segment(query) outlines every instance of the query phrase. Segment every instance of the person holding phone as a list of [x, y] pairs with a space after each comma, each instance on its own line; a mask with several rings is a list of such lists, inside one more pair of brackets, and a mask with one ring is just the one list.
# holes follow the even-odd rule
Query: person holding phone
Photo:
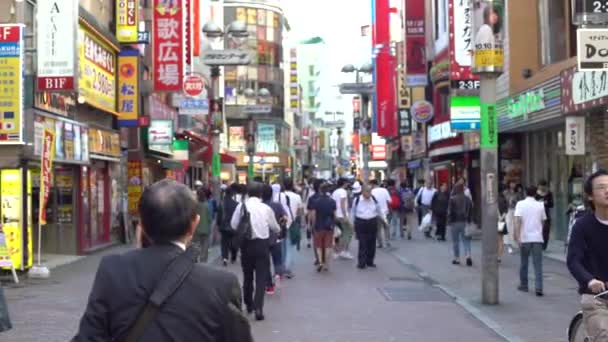
[[571, 273], [579, 284], [579, 292], [582, 296], [581, 303], [583, 314], [583, 319], [590, 341], [608, 341], [608, 296], [595, 296], [607, 291], [608, 273], [608, 250], [605, 245], [608, 240], [608, 171], [601, 170], [594, 173], [585, 181], [584, 190], [592, 211], [577, 220], [572, 229], [572, 233], [568, 248], [567, 265]]

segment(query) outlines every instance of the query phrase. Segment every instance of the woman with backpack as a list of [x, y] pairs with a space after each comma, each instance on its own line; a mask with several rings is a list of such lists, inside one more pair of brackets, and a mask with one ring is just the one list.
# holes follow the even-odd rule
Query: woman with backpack
[[454, 256], [452, 264], [456, 265], [460, 265], [460, 241], [462, 241], [467, 266], [472, 266], [471, 251], [471, 237], [467, 237], [465, 234], [466, 225], [472, 222], [472, 201], [464, 194], [464, 186], [461, 184], [456, 184], [454, 188], [454, 192], [452, 196], [449, 200], [448, 211], [448, 224], [450, 224], [453, 243], [453, 250]]

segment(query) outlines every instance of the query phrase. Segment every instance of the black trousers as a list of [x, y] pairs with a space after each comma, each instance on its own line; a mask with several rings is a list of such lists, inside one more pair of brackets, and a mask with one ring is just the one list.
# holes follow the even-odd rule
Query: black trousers
[[436, 222], [437, 230], [436, 228], [435, 236], [436, 236], [441, 239], [445, 239], [446, 235], [447, 218], [447, 214], [435, 214]]
[[358, 261], [358, 266], [370, 265], [374, 264], [374, 260], [376, 251], [376, 241], [378, 233], [378, 218], [375, 218], [367, 220], [356, 218], [355, 223], [355, 231], [359, 240]]
[[545, 250], [547, 249], [550, 238], [551, 228], [551, 221], [549, 220], [545, 220], [543, 224], [543, 250]]
[[[269, 277], [270, 267], [269, 241], [266, 239], [255, 239], [253, 240], [244, 240], [242, 244], [241, 257], [241, 264], [243, 272], [243, 301], [248, 309], [252, 309], [263, 310], [265, 290]], [[255, 295], [254, 292], [254, 279], [255, 281]]]
[[234, 236], [234, 232], [224, 231], [220, 231], [221, 235], [221, 251], [222, 259], [230, 260], [234, 262], [237, 259], [238, 249], [234, 247], [232, 241]]

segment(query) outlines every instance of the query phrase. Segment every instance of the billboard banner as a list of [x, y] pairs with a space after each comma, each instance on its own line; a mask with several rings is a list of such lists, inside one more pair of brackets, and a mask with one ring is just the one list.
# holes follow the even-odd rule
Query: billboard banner
[[36, 26], [37, 72], [36, 82], [38, 91], [75, 91], [76, 64], [75, 55], [76, 44], [71, 43], [76, 41], [78, 10], [78, 0], [64, 0], [60, 1], [50, 0], [37, 0]]
[[473, 21], [473, 13], [472, 0], [450, 0], [449, 14], [450, 36], [450, 79], [453, 81], [465, 81], [478, 79], [477, 77], [471, 74], [471, 70], [473, 49], [473, 33], [472, 29]]
[[473, 63], [473, 72], [478, 74], [481, 73], [502, 73], [504, 64], [504, 54], [503, 45], [504, 29], [503, 25], [505, 8], [502, 0], [475, 0], [474, 9], [474, 21], [473, 31], [475, 35], [474, 40]]
[[[376, 91], [375, 102], [375, 119], [377, 132], [380, 136], [389, 137], [397, 136], [397, 120], [395, 98], [395, 73], [396, 61], [395, 57], [391, 56], [389, 45], [381, 48], [375, 61], [376, 65], [375, 72]], [[385, 46], [390, 41], [390, 8], [388, 0], [376, 0], [375, 8], [374, 45], [383, 42]]]
[[119, 125], [123, 127], [137, 127], [138, 114], [139, 94], [138, 78], [139, 60], [137, 50], [125, 50], [120, 52], [118, 59], [118, 66], [119, 70], [118, 77], [118, 111], [120, 114], [119, 121]]
[[138, 0], [116, 0], [116, 38], [121, 43], [138, 43], [138, 15], [139, 11]]
[[16, 24], [8, 24], [6, 25], [0, 25], [0, 83], [2, 86], [2, 91], [0, 94], [0, 144], [19, 144], [23, 143], [23, 81], [24, 45], [23, 41], [24, 31], [24, 26]]
[[426, 53], [425, 26], [425, 0], [406, 0], [405, 48], [406, 62], [406, 85], [410, 87], [425, 87], [428, 83]]
[[81, 26], [78, 31], [79, 67], [79, 79], [78, 83], [79, 91], [79, 96], [84, 97], [87, 103], [99, 109], [108, 111], [112, 113], [116, 113], [116, 77], [115, 79], [116, 55], [115, 50], [91, 31]]
[[45, 129], [43, 135], [43, 145], [41, 157], [41, 179], [40, 184], [39, 217], [39, 225], [46, 225], [47, 222], [46, 217], [46, 209], [51, 190], [52, 174], [53, 173], [52, 166], [55, 153], [55, 132], [49, 129]]
[[154, 0], [153, 29], [153, 39], [154, 69], [153, 76], [154, 90], [161, 92], [181, 92], [182, 88], [182, 81], [184, 73], [184, 55], [183, 4], [182, 0], [167, 1], [161, 0]]

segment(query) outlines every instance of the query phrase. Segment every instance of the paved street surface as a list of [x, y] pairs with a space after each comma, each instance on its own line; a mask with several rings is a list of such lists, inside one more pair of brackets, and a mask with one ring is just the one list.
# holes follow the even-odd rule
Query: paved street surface
[[[444, 341], [448, 333], [451, 341], [504, 341], [441, 291], [424, 281], [410, 268], [405, 266], [388, 254], [380, 253], [377, 260], [378, 268], [361, 271], [356, 269], [353, 261], [337, 260], [329, 273], [318, 274], [313, 269], [311, 252], [305, 248], [298, 257], [295, 279], [285, 281], [276, 295], [267, 297], [266, 314], [267, 320], [263, 322], [252, 322], [256, 341], [287, 341], [300, 342], [333, 341], [337, 342], [380, 341]], [[20, 286], [9, 285], [6, 289], [14, 329], [2, 335], [2, 342], [68, 341], [76, 330], [79, 318], [82, 313], [100, 255], [96, 255], [53, 270], [52, 280], [44, 281], [26, 281]], [[237, 264], [228, 268], [240, 275], [240, 269]], [[119, 248], [111, 252], [121, 252], [125, 248]]]

